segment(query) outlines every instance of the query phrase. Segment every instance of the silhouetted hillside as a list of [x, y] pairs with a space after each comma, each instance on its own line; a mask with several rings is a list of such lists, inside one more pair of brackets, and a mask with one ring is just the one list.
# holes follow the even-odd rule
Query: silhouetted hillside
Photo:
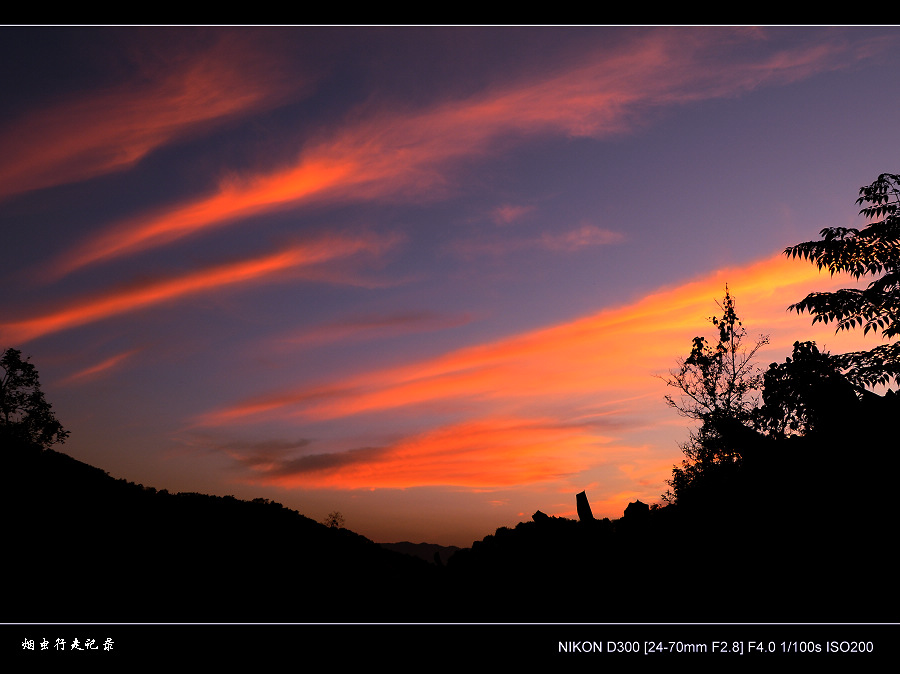
[[709, 472], [683, 493], [677, 504], [659, 508], [633, 503], [620, 518], [596, 520], [583, 509], [583, 522], [535, 514], [534, 520], [503, 528], [451, 556], [444, 567], [389, 550], [348, 530], [329, 528], [265, 498], [251, 501], [192, 493], [173, 494], [112, 478], [102, 471], [54, 451], [6, 451], [1, 481], [7, 571], [2, 619], [20, 621], [461, 622], [746, 622], [896, 621], [899, 592], [894, 560], [895, 517], [894, 484], [899, 467], [894, 420], [900, 417], [900, 396], [866, 397], [804, 436], [775, 438], [746, 430], [738, 439], [744, 460]]
[[743, 442], [744, 462], [710, 474], [676, 505], [651, 508], [639, 503], [631, 504], [622, 518], [577, 521], [536, 514], [533, 521], [502, 528], [449, 559], [450, 577], [456, 588], [483, 597], [477, 613], [482, 619], [552, 622], [590, 621], [713, 622], [838, 622], [897, 621], [900, 588], [894, 564], [895, 512], [894, 485], [900, 464], [896, 450], [896, 419], [900, 417], [900, 396], [872, 396], [843, 409], [818, 431], [805, 436], [774, 439], [749, 431]]
[[12, 591], [4, 594], [3, 619], [55, 621], [302, 621], [420, 619], [419, 606], [429, 607], [418, 586], [434, 584], [435, 565], [389, 551], [350, 530], [329, 528], [265, 498], [249, 501], [192, 493], [172, 494], [110, 477], [103, 471], [51, 450], [26, 453], [7, 451], [2, 481], [5, 546], [8, 561], [6, 584]]

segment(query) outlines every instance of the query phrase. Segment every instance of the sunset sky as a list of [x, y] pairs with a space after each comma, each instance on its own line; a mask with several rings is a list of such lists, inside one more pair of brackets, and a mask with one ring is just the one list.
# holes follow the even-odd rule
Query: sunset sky
[[832, 352], [876, 346], [881, 337], [840, 334], [785, 309], [810, 292], [855, 285], [782, 255], [784, 247], [814, 238], [826, 226], [860, 226], [856, 192], [883, 172], [898, 172], [900, 30], [890, 27], [517, 27], [47, 28], [0, 27], [0, 226], [2, 233], [0, 347], [20, 348], [38, 368], [46, 396], [72, 437], [59, 449], [121, 478], [162, 489], [271, 498], [318, 520], [338, 509], [352, 530], [380, 542], [411, 540], [464, 546], [537, 511], [575, 518], [575, 493], [586, 490], [596, 517], [620, 517], [629, 501], [659, 502], [690, 424], [665, 405], [664, 375], [710, 325], [727, 282], [751, 340], [769, 334], [759, 365], [785, 359], [795, 341], [811, 339]]

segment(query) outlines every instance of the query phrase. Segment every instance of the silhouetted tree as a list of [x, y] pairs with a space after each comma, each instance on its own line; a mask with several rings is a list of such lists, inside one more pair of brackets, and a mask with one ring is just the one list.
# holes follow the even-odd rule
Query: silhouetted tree
[[663, 378], [667, 385], [679, 390], [678, 398], [666, 395], [666, 402], [683, 416], [702, 422], [699, 430], [691, 433], [689, 440], [681, 448], [686, 457], [681, 468], [674, 467], [669, 492], [662, 498], [673, 503], [689, 486], [698, 482], [702, 476], [740, 462], [740, 445], [733, 440], [753, 421], [763, 374], [753, 361], [760, 348], [768, 343], [768, 337], [762, 335], [750, 346], [745, 344], [746, 332], [736, 312], [735, 302], [726, 285], [724, 301], [718, 305], [722, 311], [722, 316], [709, 319], [718, 330], [718, 340], [711, 346], [703, 336], [695, 336], [690, 355], [679, 362], [679, 368]]
[[28, 357], [23, 360], [20, 351], [10, 348], [4, 351], [0, 357], [0, 434], [7, 442], [31, 445], [45, 449], [56, 443], [63, 443], [69, 434], [56, 418], [40, 387], [38, 372]]
[[792, 355], [781, 364], [772, 363], [764, 375], [762, 396], [763, 404], [757, 415], [757, 427], [775, 437], [784, 437], [794, 435], [805, 435], [813, 431], [821, 431], [842, 419], [842, 413], [855, 404], [857, 399], [853, 385], [841, 374], [835, 360], [827, 353], [821, 353], [814, 342], [794, 342]]
[[345, 519], [340, 511], [333, 511], [324, 517], [323, 524], [330, 528], [342, 528], [345, 523]]
[[[858, 212], [871, 222], [861, 229], [838, 227], [825, 228], [820, 231], [821, 240], [802, 243], [785, 249], [786, 256], [804, 258], [816, 264], [819, 269], [828, 269], [832, 275], [839, 272], [847, 273], [857, 279], [870, 275], [882, 275], [863, 289], [843, 289], [832, 292], [814, 292], [788, 308], [799, 313], [806, 311], [813, 315], [813, 323], [835, 321], [837, 325], [836, 332], [862, 326], [865, 333], [880, 330], [885, 338], [900, 336], [900, 184], [900, 175], [884, 173], [869, 185], [861, 188], [857, 203], [864, 207]], [[863, 387], [889, 383], [892, 379], [900, 385], [900, 342], [893, 342], [869, 350], [832, 356], [835, 363], [855, 386]]]
[[679, 362], [679, 368], [663, 378], [667, 385], [678, 389], [681, 393], [678, 400], [669, 395], [665, 396], [667, 403], [685, 417], [702, 421], [718, 415], [747, 421], [757, 402], [755, 393], [761, 386], [762, 373], [752, 360], [760, 348], [768, 342], [768, 337], [763, 335], [750, 347], [745, 345], [746, 332], [736, 312], [734, 299], [726, 286], [724, 301], [718, 305], [723, 312], [722, 316], [709, 319], [718, 330], [718, 340], [712, 347], [703, 336], [695, 337], [690, 355]]

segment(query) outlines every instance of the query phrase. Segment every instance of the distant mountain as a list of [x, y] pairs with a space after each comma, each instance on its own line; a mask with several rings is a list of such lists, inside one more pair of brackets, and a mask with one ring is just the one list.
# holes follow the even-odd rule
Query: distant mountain
[[446, 564], [450, 557], [461, 548], [457, 546], [442, 546], [437, 544], [425, 543], [397, 542], [398, 543], [380, 543], [383, 548], [422, 559], [429, 562], [435, 563], [437, 554], [441, 564]]

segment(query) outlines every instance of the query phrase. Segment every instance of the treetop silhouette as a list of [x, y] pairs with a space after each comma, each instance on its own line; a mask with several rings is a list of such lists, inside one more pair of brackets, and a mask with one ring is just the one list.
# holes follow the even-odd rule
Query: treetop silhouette
[[680, 390], [680, 399], [676, 400], [670, 394], [665, 397], [668, 404], [685, 417], [703, 421], [716, 417], [736, 418], [746, 420], [757, 403], [753, 393], [761, 387], [762, 373], [754, 363], [754, 357], [761, 347], [768, 343], [768, 336], [761, 335], [752, 346], [745, 345], [746, 331], [737, 314], [734, 300], [726, 284], [724, 300], [718, 305], [724, 314], [720, 317], [710, 317], [709, 321], [718, 329], [718, 340], [713, 347], [703, 336], [694, 337], [690, 355], [679, 362], [679, 368], [663, 378], [667, 385]]
[[[835, 321], [837, 331], [863, 327], [864, 333], [881, 331], [885, 339], [900, 336], [900, 175], [883, 173], [870, 185], [860, 188], [857, 204], [863, 206], [859, 213], [870, 221], [863, 229], [832, 227], [820, 230], [821, 240], [801, 243], [784, 250], [787, 257], [806, 259], [833, 274], [843, 272], [857, 279], [870, 275], [882, 274], [864, 289], [842, 289], [832, 292], [814, 292], [788, 308], [799, 313], [806, 311], [813, 316], [813, 323]], [[900, 343], [894, 342], [868, 350], [832, 356], [837, 365], [854, 385], [861, 388], [894, 382], [900, 385]]]
[[844, 421], [842, 413], [853, 407], [857, 399], [856, 388], [840, 373], [838, 365], [830, 354], [820, 352], [814, 342], [794, 342], [792, 355], [783, 364], [772, 363], [764, 375], [762, 393], [763, 404], [756, 414], [756, 425], [759, 430], [775, 437], [802, 435], [815, 431], [821, 431]]
[[662, 498], [673, 504], [714, 473], [719, 474], [739, 465], [741, 460], [740, 439], [752, 427], [763, 375], [755, 360], [756, 353], [769, 341], [763, 334], [751, 345], [745, 344], [746, 330], [737, 314], [734, 299], [726, 284], [724, 300], [718, 304], [723, 316], [708, 319], [718, 330], [718, 339], [713, 346], [702, 335], [694, 338], [690, 355], [679, 361], [679, 367], [662, 380], [680, 392], [680, 397], [665, 396], [666, 402], [683, 416], [700, 421], [701, 425], [681, 447], [686, 458], [680, 467], [673, 467], [673, 477], [668, 482], [671, 489]]
[[[775, 363], [762, 375], [751, 360], [767, 339], [763, 336], [752, 348], [741, 345], [746, 333], [736, 313], [733, 299], [726, 286], [722, 317], [710, 319], [719, 330], [718, 342], [712, 346], [702, 337], [695, 337], [690, 355], [664, 381], [681, 392], [679, 399], [666, 395], [666, 401], [682, 415], [703, 422], [682, 447], [686, 460], [672, 471], [671, 490], [662, 498], [673, 503], [711, 482], [724, 486], [738, 473], [748, 451], [771, 458], [771, 441], [796, 436], [814, 437], [825, 444], [846, 431], [849, 418], [866, 418], [879, 427], [880, 396], [866, 389], [900, 381], [900, 340], [864, 351], [833, 355], [819, 351], [814, 342], [795, 342], [792, 355], [781, 364]], [[881, 275], [865, 288], [812, 293], [787, 309], [812, 314], [814, 322], [837, 322], [837, 331], [863, 327], [864, 333], [880, 331], [885, 338], [900, 337], [900, 175], [885, 173], [859, 191], [860, 214], [870, 221], [863, 229], [836, 227], [821, 229], [822, 240], [802, 243], [784, 250], [787, 256], [806, 259], [833, 273], [845, 272], [858, 279], [868, 275]]]
[[23, 360], [20, 350], [9, 348], [2, 352], [0, 359], [0, 435], [11, 444], [24, 444], [45, 449], [56, 443], [63, 443], [69, 434], [55, 416], [41, 389], [37, 370], [28, 357]]

